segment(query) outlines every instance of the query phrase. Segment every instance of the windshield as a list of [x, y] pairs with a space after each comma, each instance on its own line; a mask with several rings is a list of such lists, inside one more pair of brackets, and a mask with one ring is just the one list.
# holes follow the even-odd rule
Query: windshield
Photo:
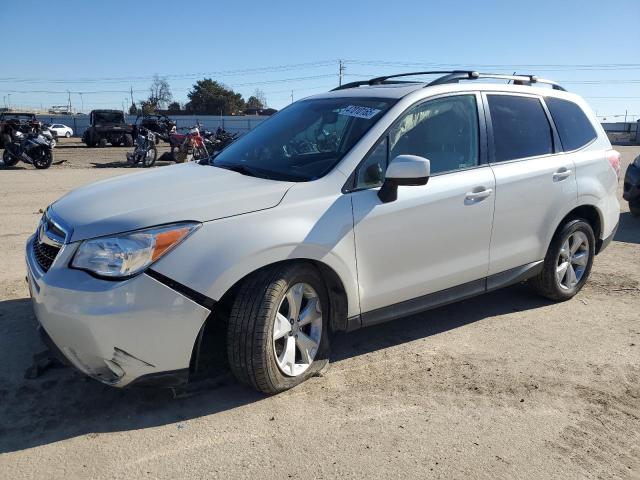
[[278, 113], [222, 151], [213, 161], [213, 166], [234, 170], [244, 174], [277, 180], [300, 181], [310, 181], [321, 177], [330, 171], [382, 115], [396, 102], [392, 99], [358, 98], [336, 98], [303, 100], [295, 103]]
[[119, 112], [96, 112], [94, 115], [94, 120], [96, 124], [105, 123], [111, 123], [115, 124], [124, 123], [124, 117], [123, 113]]

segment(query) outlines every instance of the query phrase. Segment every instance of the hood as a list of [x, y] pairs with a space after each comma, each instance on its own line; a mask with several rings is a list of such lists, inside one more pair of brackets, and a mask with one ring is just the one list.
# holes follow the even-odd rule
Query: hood
[[215, 167], [188, 163], [108, 179], [79, 188], [69, 193], [51, 205], [52, 214], [71, 230], [70, 242], [181, 221], [196, 221], [203, 222], [271, 208], [279, 203], [293, 183], [262, 179]]

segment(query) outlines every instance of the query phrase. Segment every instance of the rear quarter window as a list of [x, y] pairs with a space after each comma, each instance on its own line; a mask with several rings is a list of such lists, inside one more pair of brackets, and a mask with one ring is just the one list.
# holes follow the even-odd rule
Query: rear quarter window
[[545, 100], [554, 122], [562, 144], [563, 150], [568, 151], [579, 149], [589, 143], [598, 136], [593, 126], [581, 108], [576, 104], [570, 101], [551, 97], [547, 97]]

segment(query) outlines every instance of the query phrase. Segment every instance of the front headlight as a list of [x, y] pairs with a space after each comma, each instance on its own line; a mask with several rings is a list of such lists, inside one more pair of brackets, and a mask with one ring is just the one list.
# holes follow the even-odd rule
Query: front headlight
[[196, 229], [201, 225], [198, 223], [181, 223], [150, 228], [106, 237], [102, 237], [83, 241], [75, 254], [70, 267], [84, 270], [99, 276], [116, 279], [130, 277], [144, 270], [180, 243]]

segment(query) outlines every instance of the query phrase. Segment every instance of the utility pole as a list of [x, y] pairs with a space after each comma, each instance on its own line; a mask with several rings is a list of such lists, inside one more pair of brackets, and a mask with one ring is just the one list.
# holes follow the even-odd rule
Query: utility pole
[[79, 113], [83, 113], [84, 111], [83, 97], [83, 93], [81, 92], [79, 92], [79, 94], [81, 101], [81, 112]]
[[339, 60], [339, 86], [343, 85], [342, 84], [343, 76], [344, 76], [345, 66], [342, 60]]
[[131, 105], [134, 105], [133, 96], [133, 90], [131, 85], [130, 87], [130, 91], [131, 101]]
[[6, 110], [7, 107], [7, 102], [6, 97], [7, 99], [6, 95], [4, 96], [3, 97], [3, 103]]
[[7, 107], [10, 111], [11, 107], [11, 99], [10, 101], [11, 94], [9, 94], [7, 95], [8, 99], [8, 107]]
[[295, 91], [291, 90], [291, 103], [295, 102], [294, 101], [294, 92]]
[[625, 110], [625, 119], [624, 121], [626, 124], [627, 120], [627, 114], [628, 110], [626, 108]]
[[71, 113], [72, 109], [71, 99], [70, 92], [71, 91], [67, 90], [68, 96], [68, 112]]

